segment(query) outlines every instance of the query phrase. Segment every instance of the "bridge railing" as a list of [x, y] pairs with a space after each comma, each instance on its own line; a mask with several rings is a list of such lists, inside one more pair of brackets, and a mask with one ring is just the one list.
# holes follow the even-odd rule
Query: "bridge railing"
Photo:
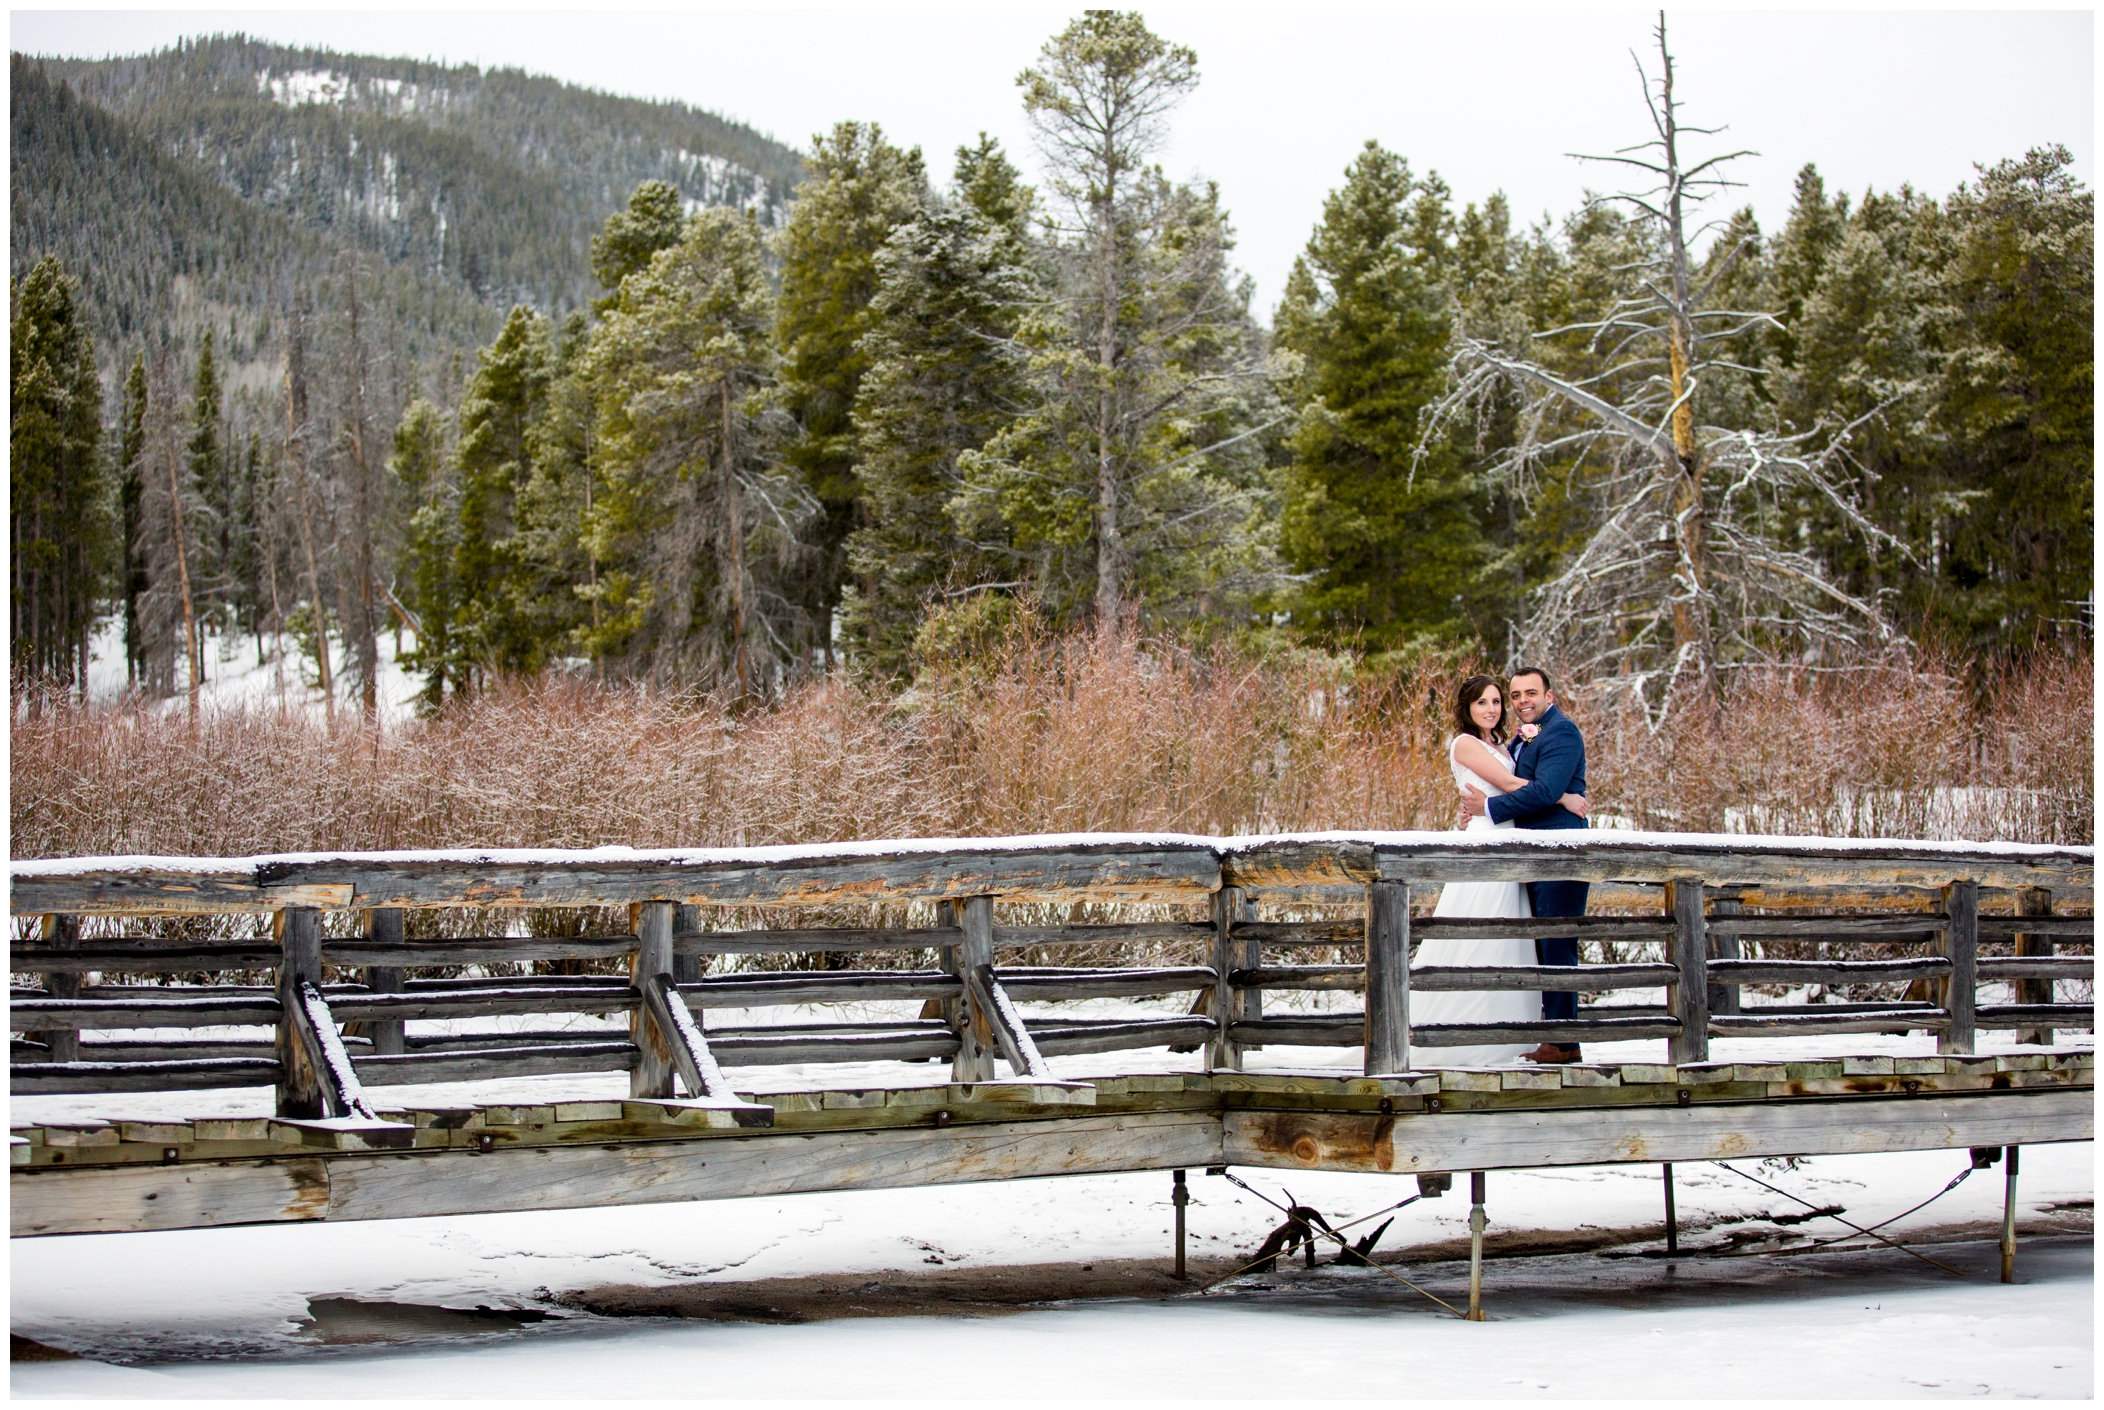
[[[12, 913], [43, 918], [35, 936], [12, 946], [11, 971], [42, 983], [14, 990], [11, 1089], [18, 1094], [275, 1086], [282, 1118], [375, 1122], [367, 1087], [626, 1069], [633, 1099], [677, 1103], [711, 1124], [766, 1124], [768, 1111], [731, 1091], [726, 1066], [947, 1059], [954, 1082], [995, 1082], [997, 1057], [1041, 1102], [1067, 1099], [1046, 1058], [1146, 1048], [1203, 1049], [1206, 1067], [1237, 1069], [1247, 1048], [1304, 1045], [1363, 1047], [1368, 1074], [1435, 1065], [1442, 1046], [1664, 1038], [1674, 1064], [1705, 1061], [1710, 1038], [1935, 1031], [1941, 1053], [1971, 1053], [1982, 1028], [2048, 1041], [2054, 1028], [2094, 1028], [2090, 1003], [2054, 1003], [2054, 981], [2092, 979], [2094, 960], [2056, 947], [2093, 944], [2092, 877], [2093, 848], [1594, 833], [1505, 836], [1395, 833], [1225, 839], [1107, 835], [650, 853], [622, 851], [306, 855], [240, 859], [73, 859], [12, 864]], [[1466, 921], [1411, 914], [1431, 888], [1455, 880], [1586, 880], [1610, 916]], [[1588, 1005], [1574, 1021], [1412, 1026], [1411, 991], [1564, 989], [1593, 995], [1665, 988], [1667, 1002]], [[1657, 946], [1657, 960], [1558, 966], [1410, 967], [1413, 941], [1465, 935], [1559, 937]], [[627, 905], [626, 934], [405, 939], [410, 909]], [[936, 903], [932, 928], [719, 930], [702, 924], [712, 907], [803, 907], [867, 901]], [[1063, 926], [1001, 924], [1000, 906], [1016, 903], [1207, 904], [1211, 920]], [[712, 956], [932, 950], [938, 964], [926, 969], [705, 973]], [[924, 1017], [888, 1022], [712, 1027], [711, 1010], [920, 1000]], [[198, 944], [109, 929], [113, 918], [258, 913], [272, 916], [271, 939]], [[1206, 964], [1097, 968], [1001, 965], [1003, 952], [1072, 944], [1203, 952]], [[626, 1029], [411, 1035], [411, 1021], [567, 1014], [626, 1016]], [[1023, 1001], [1189, 996], [1191, 1012], [1120, 1018], [1024, 1017]], [[407, 979], [414, 969], [557, 960], [621, 960], [627, 975]], [[1911, 998], [1879, 1003], [1747, 1004], [1744, 987], [1904, 983]], [[272, 986], [84, 984], [94, 973], [181, 973], [274, 970]], [[1747, 955], [1747, 946], [1782, 941], [1925, 950], [1907, 957], [1783, 959]], [[1266, 991], [1360, 990], [1362, 1012], [1264, 1013]], [[1354, 902], [1355, 920], [1261, 921], [1257, 903]], [[269, 1039], [168, 1037], [168, 1029], [268, 1027]], [[1360, 963], [1295, 964], [1296, 951], [1353, 949]], [[322, 917], [359, 912], [359, 935], [325, 937]], [[2007, 982], [2017, 1002], [1980, 1006], [1978, 985]], [[83, 1042], [82, 1032], [145, 1035]]]

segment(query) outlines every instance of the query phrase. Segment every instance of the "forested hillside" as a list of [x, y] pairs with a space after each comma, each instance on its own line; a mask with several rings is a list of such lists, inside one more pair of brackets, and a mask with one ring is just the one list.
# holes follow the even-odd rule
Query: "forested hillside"
[[[399, 632], [432, 708], [551, 670], [764, 699], [843, 669], [872, 688], [898, 688], [1015, 640], [1106, 626], [1260, 653], [1308, 649], [1378, 672], [1444, 652], [1539, 660], [1655, 729], [1675, 710], [1711, 711], [1764, 670], [1841, 671], [2085, 651], [2092, 632], [2093, 199], [2057, 145], [1989, 160], [1956, 192], [1835, 192], [1807, 165], [1783, 228], [1766, 232], [1663, 138], [1647, 149], [1687, 209], [1609, 190], [1563, 218], [1516, 230], [1497, 192], [1464, 193], [1373, 142], [1337, 177], [1275, 311], [1256, 310], [1236, 264], [1231, 191], [1165, 178], [1155, 161], [1200, 62], [1129, 14], [1093, 10], [1048, 40], [1020, 86], [1043, 178], [988, 139], [946, 155], [899, 148], [873, 120], [843, 120], [800, 155], [680, 105], [635, 103], [522, 76], [206, 40], [136, 61], [14, 66], [16, 540], [16, 670], [76, 681], [94, 615], [122, 614], [133, 680], [162, 695], [209, 672], [203, 637], [241, 633], [327, 699], [373, 706], [378, 633]], [[1658, 96], [1672, 62], [1661, 27], [1649, 69]]]

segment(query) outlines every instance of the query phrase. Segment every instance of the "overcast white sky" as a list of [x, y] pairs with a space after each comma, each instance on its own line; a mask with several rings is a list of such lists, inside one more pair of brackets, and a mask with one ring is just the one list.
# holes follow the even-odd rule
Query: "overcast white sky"
[[[1202, 84], [1177, 115], [1164, 163], [1173, 176], [1217, 179], [1240, 234], [1240, 261], [1258, 282], [1258, 311], [1268, 318], [1289, 266], [1357, 148], [1371, 137], [1444, 176], [1461, 202], [1504, 190], [1522, 221], [1575, 208], [1586, 185], [1613, 185], [1611, 174], [1565, 155], [1631, 144], [1647, 135], [1630, 49], [1647, 50], [1653, 11], [1482, 11], [1147, 5], [1150, 25], [1198, 52]], [[859, 5], [820, 9], [705, 8], [670, 11], [11, 11], [11, 48], [21, 52], [94, 56], [158, 49], [183, 36], [238, 30], [277, 41], [526, 69], [621, 94], [673, 98], [738, 119], [795, 146], [841, 118], [876, 119], [894, 140], [924, 147], [937, 174], [947, 175], [952, 150], [984, 128], [1007, 143], [1027, 168], [1035, 163], [1013, 78], [1081, 7], [907, 9]], [[1915, 187], [1942, 196], [1986, 163], [2053, 141], [2071, 147], [2081, 179], [2093, 182], [2094, 21], [2092, 11], [1697, 11], [1669, 15], [1686, 122], [1730, 125], [1721, 142], [1758, 150], [1734, 169], [1766, 230], [1781, 223], [1799, 166], [1816, 161], [1832, 189]]]

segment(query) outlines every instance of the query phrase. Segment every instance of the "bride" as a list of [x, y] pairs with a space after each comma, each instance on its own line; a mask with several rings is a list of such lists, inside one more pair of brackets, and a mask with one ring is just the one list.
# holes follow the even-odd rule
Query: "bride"
[[[1480, 674], [1462, 683], [1455, 702], [1455, 720], [1462, 732], [1449, 743], [1449, 760], [1458, 789], [1507, 794], [1522, 785], [1505, 746], [1507, 715], [1503, 681]], [[1534, 1024], [1542, 1019], [1541, 994], [1536, 991], [1411, 992], [1409, 1017], [1412, 1031], [1435, 1024], [1468, 1023]], [[1415, 963], [1421, 966], [1510, 966], [1538, 964], [1537, 950], [1531, 938], [1430, 938], [1419, 945]], [[1437, 918], [1524, 918], [1532, 915], [1526, 888], [1519, 882], [1447, 882], [1433, 913]], [[1532, 1048], [1527, 1043], [1430, 1048], [1412, 1044], [1412, 1066], [1468, 1067], [1512, 1063]], [[1478, 816], [1468, 819], [1468, 831], [1511, 830], [1515, 825]], [[1566, 794], [1560, 804], [1583, 817], [1588, 805], [1582, 795]]]

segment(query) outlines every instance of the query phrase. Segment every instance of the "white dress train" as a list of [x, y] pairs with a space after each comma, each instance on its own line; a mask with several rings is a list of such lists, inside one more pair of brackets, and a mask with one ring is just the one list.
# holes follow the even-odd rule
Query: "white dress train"
[[[1537, 991], [1424, 992], [1411, 988], [1408, 1020], [1413, 1033], [1422, 1026], [1453, 1023], [1533, 1023], [1541, 1020], [1541, 994]], [[1524, 938], [1432, 939], [1422, 942], [1413, 966], [1490, 966], [1538, 964], [1534, 941]], [[1515, 882], [1447, 882], [1434, 909], [1435, 917], [1530, 917], [1531, 907], [1525, 885]], [[1472, 1067], [1514, 1063], [1534, 1045], [1421, 1046], [1412, 1042], [1410, 1063], [1416, 1067]], [[1461, 735], [1449, 744], [1449, 760], [1458, 789], [1474, 788], [1488, 795], [1504, 792], [1462, 765], [1454, 756]], [[1513, 831], [1514, 823], [1493, 823], [1487, 816], [1470, 817], [1466, 831]]]

